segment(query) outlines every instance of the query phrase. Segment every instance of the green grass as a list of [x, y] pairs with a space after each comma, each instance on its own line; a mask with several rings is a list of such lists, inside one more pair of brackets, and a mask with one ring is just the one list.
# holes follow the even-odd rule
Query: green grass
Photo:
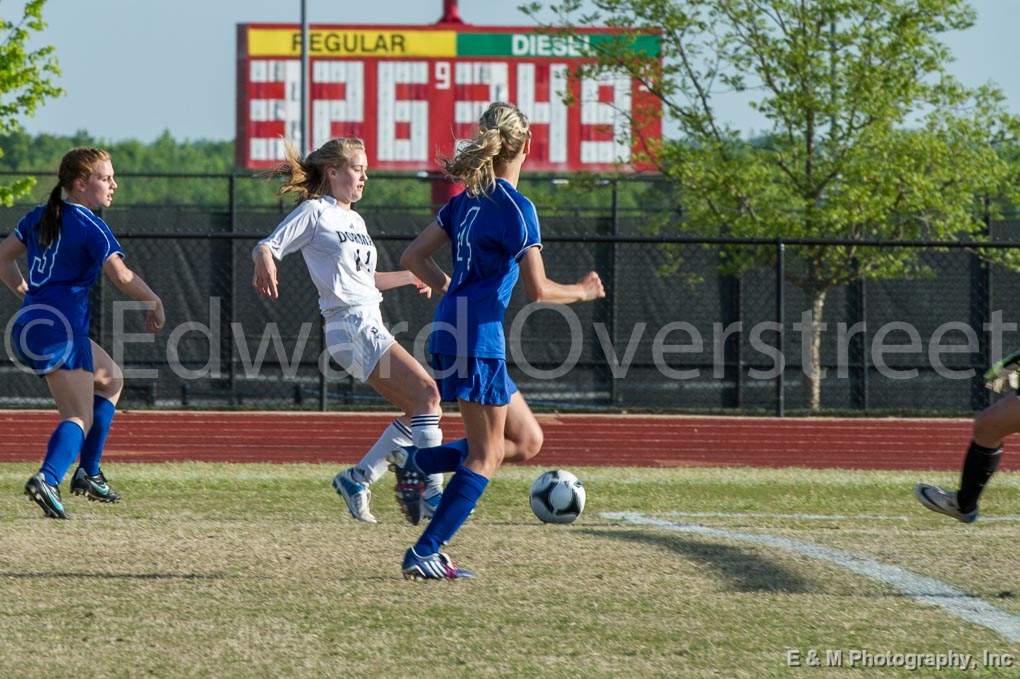
[[[934, 577], [1020, 617], [1020, 521], [982, 521], [969, 528], [922, 510], [911, 497], [912, 484], [921, 478], [951, 484], [956, 474], [736, 469], [575, 469], [589, 490], [586, 513], [573, 526], [541, 526], [527, 508], [527, 488], [540, 469], [505, 468], [492, 484], [481, 505], [449, 549], [455, 559], [480, 573], [478, 580], [448, 583], [406, 582], [399, 577], [399, 559], [419, 531], [402, 523], [390, 495], [390, 478], [377, 485], [373, 506], [380, 525], [353, 523], [328, 485], [335, 468], [317, 465], [188, 464], [111, 464], [107, 471], [126, 501], [113, 507], [66, 497], [72, 521], [48, 521], [20, 492], [34, 465], [0, 463], [0, 585], [6, 604], [0, 611], [0, 676], [412, 676], [683, 676], [700, 677], [847, 676], [848, 669], [786, 667], [786, 649], [867, 649], [875, 653], [1011, 653], [1020, 667], [1020, 645], [904, 596], [891, 588], [828, 564], [772, 548], [608, 521], [599, 512], [635, 511], [672, 520], [801, 540], [846, 550]], [[1020, 475], [997, 475], [983, 501], [989, 517], [1020, 514]], [[669, 512], [767, 513], [773, 516], [682, 517]], [[851, 519], [811, 520], [779, 514], [839, 514]], [[898, 670], [871, 671], [886, 676], [928, 676], [935, 672]], [[997, 676], [1016, 676], [1016, 667]]]

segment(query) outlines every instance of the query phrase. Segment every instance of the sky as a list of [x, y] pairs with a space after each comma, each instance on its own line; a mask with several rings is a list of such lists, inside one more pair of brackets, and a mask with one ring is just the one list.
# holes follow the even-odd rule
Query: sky
[[[63, 75], [57, 80], [67, 94], [48, 103], [23, 125], [31, 133], [69, 134], [82, 129], [102, 140], [138, 139], [147, 143], [168, 129], [176, 139], [233, 139], [235, 132], [236, 24], [254, 22], [298, 23], [301, 0], [48, 0], [43, 13], [49, 26], [38, 38], [39, 44], [54, 44]], [[993, 82], [1004, 90], [1011, 110], [1020, 115], [1020, 43], [1014, 39], [1020, 26], [1020, 0], [970, 0], [978, 13], [977, 24], [968, 31], [951, 34], [945, 38], [956, 59], [950, 70], [968, 86]], [[374, 0], [366, 3], [341, 0], [306, 0], [310, 22], [336, 24], [431, 24], [442, 14], [442, 0]], [[515, 9], [523, 0], [459, 0], [463, 21], [479, 25], [532, 25], [532, 21]], [[741, 100], [733, 99], [719, 108], [724, 119], [749, 134], [764, 127]], [[0, 12], [7, 17], [19, 3], [4, 2]]]

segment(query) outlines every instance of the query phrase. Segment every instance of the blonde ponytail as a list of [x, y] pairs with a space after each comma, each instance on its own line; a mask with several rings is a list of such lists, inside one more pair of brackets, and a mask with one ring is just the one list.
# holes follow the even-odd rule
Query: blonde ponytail
[[469, 195], [476, 196], [490, 193], [495, 188], [497, 172], [519, 154], [530, 134], [528, 120], [516, 106], [502, 102], [495, 102], [488, 107], [479, 120], [479, 130], [472, 139], [462, 143], [454, 158], [442, 160], [444, 171], [454, 180], [464, 184]]
[[282, 177], [286, 180], [278, 190], [279, 196], [292, 192], [299, 194], [300, 200], [318, 197], [324, 194], [328, 186], [327, 167], [342, 169], [348, 165], [355, 150], [365, 150], [364, 142], [357, 138], [339, 137], [328, 142], [308, 155], [304, 160], [300, 158], [297, 150], [289, 140], [284, 140], [285, 160], [269, 174], [275, 177]]

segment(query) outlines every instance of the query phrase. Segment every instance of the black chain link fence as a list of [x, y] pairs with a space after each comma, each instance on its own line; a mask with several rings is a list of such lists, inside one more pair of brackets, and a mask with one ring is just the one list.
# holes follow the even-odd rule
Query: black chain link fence
[[[570, 283], [594, 268], [607, 288], [607, 299], [565, 308], [530, 307], [518, 285], [507, 318], [512, 376], [533, 405], [557, 408], [766, 413], [807, 412], [811, 405], [811, 341], [802, 315], [810, 306], [807, 292], [791, 281], [801, 278], [818, 247], [857, 247], [853, 264], [912, 254], [918, 263], [909, 274], [887, 280], [858, 280], [826, 290], [819, 347], [822, 412], [963, 414], [990, 402], [980, 376], [992, 360], [1020, 345], [1015, 300], [1020, 288], [1020, 274], [987, 260], [960, 244], [696, 239], [648, 235], [673, 214], [668, 189], [654, 180], [527, 178], [520, 189], [535, 197], [542, 223], [546, 269], [552, 279]], [[246, 176], [148, 176], [130, 177], [130, 182], [164, 182], [166, 193], [192, 196], [192, 203], [174, 204], [121, 200], [102, 214], [125, 246], [129, 264], [164, 298], [168, 326], [154, 338], [142, 332], [143, 314], [103, 279], [92, 292], [93, 338], [127, 369], [129, 378], [124, 400], [130, 407], [229, 407], [326, 409], [382, 406], [382, 399], [325, 358], [316, 294], [299, 255], [280, 263], [280, 300], [262, 300], [251, 287], [251, 251], [258, 239], [270, 233], [293, 203], [274, 199], [271, 182]], [[405, 244], [432, 218], [428, 177], [372, 177], [365, 201], [358, 205], [379, 250], [379, 271], [396, 269]], [[407, 287], [385, 293], [383, 317], [406, 348], [424, 360], [424, 344], [435, 303]], [[51, 405], [44, 381], [20, 370], [6, 351], [0, 364], [0, 407], [35, 407]], [[991, 233], [1000, 240], [982, 252], [1000, 253], [1020, 246], [1009, 242], [1010, 224], [1001, 223]], [[0, 296], [0, 322], [12, 320], [20, 302], [12, 295]], [[4, 226], [12, 227], [29, 206], [0, 209]], [[384, 184], [385, 204], [372, 203], [369, 196]], [[207, 192], [185, 191], [181, 182], [193, 182]], [[751, 263], [750, 269], [732, 273], [736, 261]], [[574, 192], [557, 200], [556, 191]]]

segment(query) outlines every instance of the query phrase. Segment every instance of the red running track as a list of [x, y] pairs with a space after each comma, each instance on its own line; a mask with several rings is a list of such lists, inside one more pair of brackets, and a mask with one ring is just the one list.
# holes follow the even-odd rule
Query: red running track
[[[538, 415], [546, 436], [542, 452], [532, 463], [543, 467], [592, 466], [737, 466], [869, 469], [958, 470], [970, 433], [970, 420], [910, 419], [747, 418], [737, 417], [605, 415]], [[189, 461], [350, 463], [359, 459], [391, 420], [394, 414], [125, 411], [118, 414], [107, 444], [105, 459], [141, 462]], [[0, 411], [0, 461], [40, 461], [57, 418], [54, 411]], [[447, 439], [463, 436], [461, 418], [455, 414], [442, 420]], [[1005, 457], [1003, 469], [1020, 469], [1020, 458]]]

